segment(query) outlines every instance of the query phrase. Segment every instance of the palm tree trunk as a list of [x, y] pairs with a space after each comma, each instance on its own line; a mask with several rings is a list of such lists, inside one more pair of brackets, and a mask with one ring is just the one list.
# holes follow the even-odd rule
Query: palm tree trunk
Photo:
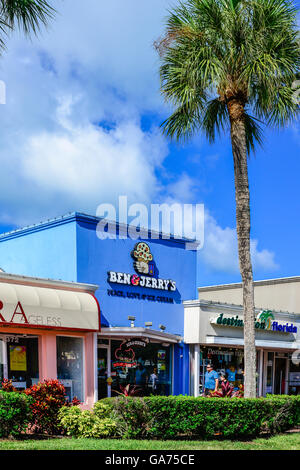
[[250, 250], [250, 200], [248, 176], [247, 155], [244, 115], [244, 104], [240, 99], [230, 98], [227, 103], [231, 126], [231, 138], [234, 163], [235, 186], [237, 231], [239, 262], [243, 288], [244, 328], [244, 357], [245, 375], [244, 393], [247, 398], [256, 397], [256, 360], [255, 337], [255, 311], [254, 298], [253, 275]]

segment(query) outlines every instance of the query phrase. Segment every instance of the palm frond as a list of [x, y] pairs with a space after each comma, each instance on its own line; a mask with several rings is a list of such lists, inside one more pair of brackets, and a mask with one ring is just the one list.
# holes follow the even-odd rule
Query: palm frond
[[205, 134], [209, 142], [212, 143], [215, 141], [216, 135], [219, 135], [226, 130], [224, 129], [229, 126], [229, 117], [227, 107], [224, 101], [222, 101], [219, 99], [213, 99], [208, 102], [203, 112], [203, 118], [202, 122], [201, 127]]
[[256, 147], [256, 143], [260, 146], [264, 145], [263, 144], [263, 130], [261, 125], [257, 119], [251, 116], [247, 113], [246, 112], [244, 116], [245, 128], [246, 142], [247, 152], [249, 156], [251, 152], [255, 152]]
[[35, 35], [40, 29], [41, 25], [47, 25], [49, 19], [53, 18], [55, 11], [48, 1], [44, 0], [0, 0], [0, 15], [1, 21], [10, 28], [13, 29], [17, 27], [23, 30], [26, 34], [30, 34], [32, 31]]
[[[167, 135], [179, 137], [183, 134], [192, 135], [196, 129], [202, 129], [210, 142], [214, 140], [217, 133], [222, 132], [228, 120], [226, 105], [232, 99], [240, 100], [241, 105], [248, 110], [245, 116], [245, 124], [248, 135], [248, 153], [262, 141], [263, 129], [259, 124], [259, 120], [271, 126], [282, 126], [295, 119], [299, 112], [299, 106], [292, 97], [296, 94], [293, 86], [300, 68], [300, 50], [297, 21], [297, 10], [292, 0], [187, 0], [171, 11], [166, 25], [161, 68], [161, 90], [166, 100], [176, 108], [173, 113], [164, 123]], [[198, 107], [195, 100], [199, 99]]]
[[177, 108], [174, 113], [169, 116], [161, 125], [164, 134], [168, 137], [177, 141], [184, 141], [191, 137], [200, 129], [201, 125], [201, 104], [194, 102], [188, 102], [178, 107]]

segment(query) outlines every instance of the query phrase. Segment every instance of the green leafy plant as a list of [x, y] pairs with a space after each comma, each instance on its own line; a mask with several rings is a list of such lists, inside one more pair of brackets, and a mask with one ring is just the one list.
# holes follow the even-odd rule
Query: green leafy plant
[[78, 406], [70, 407], [62, 407], [58, 413], [58, 417], [60, 424], [66, 433], [67, 435], [78, 438], [102, 438], [116, 435], [117, 431], [117, 426], [115, 421], [110, 416], [110, 406], [103, 404], [98, 405], [96, 404], [93, 410], [81, 410]]
[[161, 397], [154, 396], [141, 398], [116, 398], [111, 402], [113, 413], [115, 417], [120, 435], [125, 438], [150, 438], [169, 439], [181, 437], [206, 438], [212, 438], [218, 435], [227, 438], [241, 438], [257, 436], [264, 431], [271, 434], [288, 429], [300, 423], [300, 398], [294, 397], [279, 397], [250, 399], [240, 398], [212, 398], [180, 396]]
[[22, 393], [16, 392], [6, 392], [2, 390], [0, 393], [0, 437], [5, 438], [11, 436], [16, 437], [26, 431], [27, 427], [30, 422], [32, 417], [31, 408], [31, 399]]

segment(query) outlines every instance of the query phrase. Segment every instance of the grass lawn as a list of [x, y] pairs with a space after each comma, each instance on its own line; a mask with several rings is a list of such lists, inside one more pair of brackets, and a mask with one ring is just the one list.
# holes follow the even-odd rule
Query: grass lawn
[[246, 442], [238, 441], [221, 440], [209, 441], [177, 441], [135, 440], [97, 439], [77, 439], [69, 438], [42, 440], [24, 440], [20, 441], [10, 440], [0, 440], [0, 450], [149, 450], [153, 451], [158, 450], [300, 450], [300, 433], [289, 433], [272, 437], [268, 439], [261, 438]]

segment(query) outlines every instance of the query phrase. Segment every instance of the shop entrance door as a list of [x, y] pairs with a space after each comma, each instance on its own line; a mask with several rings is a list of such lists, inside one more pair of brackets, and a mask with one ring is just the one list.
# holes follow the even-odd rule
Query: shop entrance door
[[277, 394], [279, 395], [287, 393], [288, 363], [288, 353], [278, 353], [269, 351], [265, 351], [264, 383], [264, 395], [269, 394]]
[[109, 347], [101, 344], [102, 345], [98, 345], [98, 356], [97, 365], [98, 387], [98, 399], [105, 398], [108, 396], [108, 385], [107, 380], [109, 376], [108, 371], [109, 357], [108, 359], [109, 353]]
[[287, 359], [285, 358], [279, 357], [275, 357], [275, 365], [274, 386], [274, 394], [278, 395], [285, 394], [286, 386], [286, 377]]

